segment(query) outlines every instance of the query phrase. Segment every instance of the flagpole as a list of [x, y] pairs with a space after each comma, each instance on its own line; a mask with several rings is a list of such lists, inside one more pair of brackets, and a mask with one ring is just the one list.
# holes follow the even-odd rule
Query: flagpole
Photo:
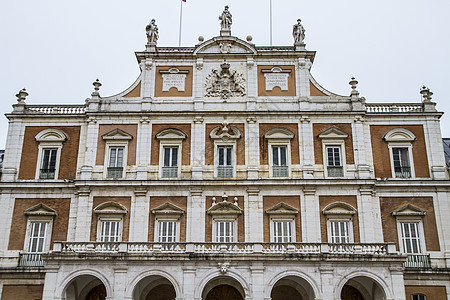
[[270, 0], [270, 46], [272, 46], [272, 0]]
[[182, 6], [183, 0], [180, 0], [180, 17], [179, 32], [179, 46], [181, 46], [181, 37], [182, 21], [182, 10], [183, 4]]

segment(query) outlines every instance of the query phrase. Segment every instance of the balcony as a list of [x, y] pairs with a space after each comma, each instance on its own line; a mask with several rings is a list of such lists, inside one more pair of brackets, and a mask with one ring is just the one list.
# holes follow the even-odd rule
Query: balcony
[[40, 169], [39, 178], [40, 179], [55, 179], [55, 169]]
[[413, 268], [430, 269], [431, 267], [430, 255], [420, 255], [408, 254], [406, 262], [404, 263], [404, 267], [407, 268]]
[[400, 167], [396, 166], [395, 168], [394, 166], [395, 176], [397, 178], [411, 178], [411, 168], [409, 167], [404, 167], [406, 166]]
[[228, 178], [233, 177], [233, 166], [218, 165], [218, 172], [217, 177], [224, 178]]
[[162, 177], [165, 178], [177, 178], [178, 176], [178, 167], [176, 166], [171, 167], [165, 166], [163, 166], [162, 169]]
[[372, 255], [377, 256], [398, 255], [394, 243], [388, 243], [366, 244], [367, 243], [347, 244], [315, 243], [165, 243], [141, 242], [55, 242], [52, 253], [66, 255], [80, 254], [82, 253], [91, 255], [98, 254], [103, 255], [108, 253], [113, 254], [117, 253], [126, 254], [148, 255], [149, 256], [161, 254], [229, 254], [255, 254], [260, 255], [297, 254], [320, 255], [325, 254], [341, 256], [339, 255]]
[[273, 166], [273, 177], [288, 177], [289, 175], [288, 170], [288, 166]]
[[122, 178], [123, 172], [123, 168], [121, 167], [108, 167], [107, 170], [107, 178]]
[[19, 256], [18, 266], [21, 267], [43, 267], [45, 263], [45, 262], [42, 257], [42, 253], [20, 253]]
[[344, 176], [343, 167], [341, 166], [327, 166], [327, 171], [328, 177], [342, 177]]

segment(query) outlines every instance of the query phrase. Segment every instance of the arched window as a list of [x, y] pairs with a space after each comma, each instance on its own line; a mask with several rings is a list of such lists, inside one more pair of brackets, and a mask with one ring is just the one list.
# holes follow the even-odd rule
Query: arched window
[[416, 137], [412, 132], [406, 129], [402, 128], [394, 128], [387, 132], [383, 138], [388, 144], [390, 155], [392, 175], [393, 178], [410, 178], [415, 177], [414, 166], [413, 162], [412, 149], [412, 143], [415, 141]]
[[60, 130], [55, 128], [49, 128], [40, 132], [35, 136], [35, 140], [39, 143], [39, 148], [38, 156], [35, 179], [58, 179], [59, 167], [60, 163], [61, 151], [64, 143], [67, 139], [66, 134]]
[[290, 144], [291, 140], [294, 138], [294, 134], [291, 131], [281, 127], [277, 127], [272, 129], [265, 133], [264, 138], [268, 140], [269, 154], [270, 174], [271, 177], [290, 177], [290, 155], [291, 151]]

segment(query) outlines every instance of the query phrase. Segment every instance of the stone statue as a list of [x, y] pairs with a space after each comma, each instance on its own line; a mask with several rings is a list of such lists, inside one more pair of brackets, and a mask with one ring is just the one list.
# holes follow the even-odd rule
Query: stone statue
[[301, 23], [301, 21], [299, 18], [297, 21], [297, 24], [293, 25], [293, 30], [294, 44], [302, 44], [305, 37], [305, 30]]
[[153, 19], [152, 18], [151, 23], [146, 26], [146, 33], [148, 41], [148, 45], [149, 44], [157, 45], [156, 44], [159, 37], [157, 24], [156, 26], [155, 22], [155, 19]]
[[226, 6], [223, 12], [219, 17], [219, 19], [221, 22], [221, 30], [231, 30], [232, 20], [232, 16], [228, 9], [230, 7]]

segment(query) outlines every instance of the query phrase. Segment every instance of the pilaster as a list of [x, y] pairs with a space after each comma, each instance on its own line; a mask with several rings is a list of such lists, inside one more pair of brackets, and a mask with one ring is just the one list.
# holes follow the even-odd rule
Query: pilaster
[[334, 268], [330, 267], [328, 267], [322, 266], [324, 267], [319, 267], [320, 275], [321, 273], [322, 294], [322, 299], [337, 300], [341, 299], [340, 298], [336, 298], [334, 294], [334, 289], [335, 285], [334, 278]]
[[20, 161], [22, 150], [23, 139], [25, 127], [21, 119], [15, 119], [9, 121], [9, 122], [5, 152], [1, 177], [1, 181], [13, 181], [16, 179], [19, 169], [20, 165]]
[[260, 192], [258, 188], [252, 188], [247, 188], [248, 201], [246, 206], [244, 206], [245, 212], [246, 241], [251, 242], [264, 242], [263, 221], [263, 204], [262, 200], [260, 196]]
[[259, 151], [259, 129], [256, 117], [251, 116], [247, 118], [247, 122], [248, 126], [247, 125], [246, 140], [246, 151], [247, 173], [248, 179], [258, 179], [259, 176], [258, 171], [258, 167], [260, 163], [259, 158], [260, 160]]
[[146, 180], [148, 175], [148, 167], [150, 164], [150, 158], [149, 149], [151, 149], [151, 128], [150, 119], [147, 117], [142, 117], [139, 126], [137, 136], [138, 141], [137, 146], [138, 147], [137, 152], [137, 175], [136, 179], [141, 180]]
[[203, 123], [204, 121], [203, 117], [199, 116], [194, 118], [193, 123], [194, 123], [193, 127], [191, 148], [191, 152], [192, 162], [191, 160], [192, 168], [192, 179], [202, 179], [203, 175], [202, 173], [203, 169], [202, 165], [205, 165], [205, 127]]
[[134, 196], [131, 203], [130, 228], [130, 236], [129, 238], [130, 242], [143, 242], [148, 240], [149, 216], [149, 202], [147, 196], [147, 189], [141, 188], [134, 191]]
[[308, 179], [314, 179], [314, 149], [313, 130], [311, 122], [309, 117], [305, 116], [300, 118], [300, 124], [301, 158], [302, 168], [303, 174], [303, 178]]
[[206, 204], [205, 200], [203, 196], [203, 191], [201, 187], [196, 187], [194, 186], [190, 188], [190, 197], [188, 200], [187, 212], [187, 216], [191, 216], [187, 220], [187, 226], [186, 230], [187, 234], [187, 242], [205, 242], [205, 220]]
[[125, 291], [127, 287], [128, 277], [128, 267], [123, 263], [119, 263], [118, 265], [114, 266], [114, 281], [113, 294], [112, 296], [108, 296], [107, 299], [121, 300], [125, 298]]
[[252, 279], [252, 299], [264, 299], [264, 291], [265, 287], [264, 282], [264, 274], [265, 268], [263, 264], [263, 262], [253, 262], [251, 266], [250, 267]]
[[357, 170], [356, 174], [357, 178], [365, 179], [370, 178], [370, 167], [365, 158], [366, 153], [371, 150], [366, 147], [364, 140], [364, 120], [363, 116], [357, 116], [354, 118], [353, 129], [353, 145], [354, 151], [355, 165]]
[[92, 209], [93, 203], [90, 198], [91, 193], [89, 187], [84, 186], [79, 188], [75, 195], [78, 199], [78, 204], [76, 222], [75, 241], [85, 242], [90, 240], [90, 231], [91, 225]]
[[319, 203], [318, 198], [316, 194], [316, 190], [315, 186], [306, 186], [303, 191], [303, 200], [301, 204], [301, 214], [302, 232], [303, 242], [321, 242], [320, 220], [320, 216]]
[[[392, 300], [402, 300], [406, 299], [404, 284], [403, 272], [403, 268], [401, 267], [390, 267], [389, 269], [391, 274], [392, 284], [393, 297]], [[391, 299], [386, 299], [389, 300]]]
[[359, 194], [357, 198], [358, 203], [358, 211], [359, 227], [361, 242], [364, 243], [383, 243], [383, 237], [382, 230], [381, 221], [379, 217], [377, 219], [377, 214], [381, 216], [379, 209], [379, 205], [376, 205], [377, 198], [375, 196], [375, 191], [373, 190], [373, 186], [361, 186], [359, 189]]
[[95, 163], [97, 153], [98, 133], [99, 126], [95, 117], [90, 117], [87, 121], [86, 147], [84, 163], [81, 167], [80, 174], [80, 180], [92, 180], [92, 173]]

